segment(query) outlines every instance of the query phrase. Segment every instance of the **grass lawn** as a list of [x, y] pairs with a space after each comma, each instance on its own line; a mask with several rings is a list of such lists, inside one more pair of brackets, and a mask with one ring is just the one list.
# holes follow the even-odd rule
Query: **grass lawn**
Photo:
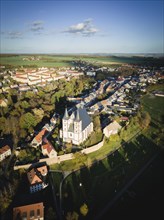
[[[147, 94], [149, 95], [145, 95], [142, 99], [142, 101], [141, 101], [143, 106], [146, 111], [148, 111], [151, 117], [155, 123], [157, 122], [161, 123], [162, 122], [162, 118], [164, 115], [164, 97], [157, 97], [151, 94]], [[157, 86], [156, 88], [158, 88]]]

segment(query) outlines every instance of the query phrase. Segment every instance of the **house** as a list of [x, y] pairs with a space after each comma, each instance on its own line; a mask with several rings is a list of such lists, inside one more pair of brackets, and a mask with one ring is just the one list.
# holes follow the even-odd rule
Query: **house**
[[30, 188], [30, 192], [33, 193], [39, 191], [40, 191], [48, 186], [47, 179], [47, 177], [48, 171], [46, 163], [34, 163], [36, 164], [32, 164], [32, 165], [29, 169], [27, 173], [27, 177], [29, 182]]
[[43, 203], [34, 203], [36, 204], [32, 204], [16, 207], [13, 209], [13, 220], [20, 220], [18, 219], [27, 220], [32, 220], [30, 219], [37, 220], [44, 220], [44, 207]]
[[44, 137], [43, 143], [41, 148], [42, 150], [42, 152], [44, 156], [48, 156], [50, 158], [57, 157], [57, 153], [50, 142], [45, 138]]
[[31, 143], [32, 146], [36, 148], [37, 147], [41, 144], [43, 139], [48, 132], [46, 128], [43, 128], [34, 138]]
[[108, 138], [111, 136], [109, 135], [115, 134], [119, 133], [118, 132], [121, 128], [121, 126], [115, 121], [111, 123], [103, 129], [103, 134]]
[[62, 128], [60, 131], [60, 136], [63, 140], [63, 142], [71, 143], [71, 142], [76, 145], [78, 145], [85, 141], [93, 131], [93, 124], [85, 108], [84, 107], [80, 107], [69, 116], [68, 113], [67, 109], [65, 109], [65, 113], [63, 118], [62, 121]]
[[88, 76], [95, 76], [96, 74], [96, 72], [87, 71], [86, 74]]
[[127, 117], [122, 117], [121, 116], [120, 121], [129, 121], [129, 118]]
[[0, 161], [2, 161], [7, 157], [11, 155], [11, 150], [9, 146], [7, 145], [1, 148], [0, 149]]

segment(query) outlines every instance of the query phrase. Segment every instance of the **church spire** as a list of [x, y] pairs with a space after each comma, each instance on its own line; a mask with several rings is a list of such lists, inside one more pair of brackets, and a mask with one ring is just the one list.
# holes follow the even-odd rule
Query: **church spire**
[[69, 117], [68, 112], [66, 107], [65, 110], [64, 119], [68, 119]]
[[76, 115], [76, 119], [74, 120], [79, 121], [80, 121], [79, 109], [77, 109]]

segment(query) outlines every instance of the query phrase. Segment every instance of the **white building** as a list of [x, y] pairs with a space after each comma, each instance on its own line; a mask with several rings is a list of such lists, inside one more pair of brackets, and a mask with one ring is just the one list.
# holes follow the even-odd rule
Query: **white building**
[[72, 144], [78, 145], [85, 141], [93, 131], [93, 124], [85, 108], [79, 107], [78, 109], [69, 116], [66, 108], [64, 116], [62, 120], [62, 128], [60, 131], [60, 137], [63, 138], [63, 142], [74, 143]]
[[115, 121], [111, 123], [103, 129], [103, 134], [108, 138], [111, 136], [109, 135], [115, 134], [119, 133], [118, 132], [121, 128], [121, 126]]

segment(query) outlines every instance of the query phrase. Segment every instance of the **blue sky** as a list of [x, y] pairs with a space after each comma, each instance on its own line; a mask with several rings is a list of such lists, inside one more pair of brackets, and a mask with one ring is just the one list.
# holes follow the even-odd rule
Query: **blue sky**
[[50, 1], [38, 0], [28, 1], [30, 0], [15, 1], [1, 0], [1, 6], [0, 10], [1, 14], [0, 21], [0, 39], [1, 53], [164, 53], [164, 1], [148, 1], [150, 0], [143, 1], [131, 0], [127, 1], [121, 0], [117, 1], [68, 1]]

